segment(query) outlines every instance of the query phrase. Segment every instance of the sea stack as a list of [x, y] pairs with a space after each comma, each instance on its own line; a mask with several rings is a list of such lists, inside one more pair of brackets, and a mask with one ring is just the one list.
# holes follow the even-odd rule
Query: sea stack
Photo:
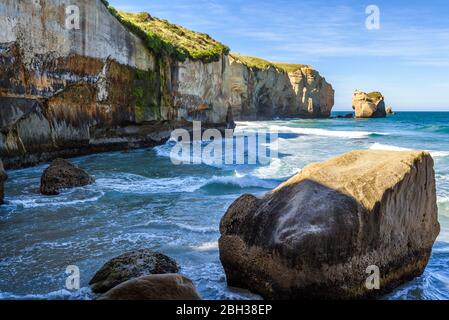
[[[377, 297], [422, 274], [429, 260], [434, 242], [439, 232], [434, 166], [433, 160], [429, 153], [417, 151], [398, 152], [366, 150], [347, 153], [324, 162], [308, 165], [298, 174], [261, 198], [248, 194], [242, 196], [231, 205], [221, 222], [219, 243], [220, 257], [230, 286], [245, 288], [268, 299], [300, 299], [304, 298], [345, 299]], [[378, 270], [380, 283], [378, 290], [366, 284], [372, 270]]]
[[355, 118], [381, 118], [386, 117], [386, 111], [384, 97], [380, 92], [373, 92], [367, 93], [360, 91], [356, 90], [352, 98], [352, 106], [355, 111]]
[[7, 179], [7, 175], [4, 169], [3, 164], [0, 158], [0, 205], [4, 203], [4, 183]]
[[394, 113], [394, 112], [391, 106], [388, 106], [386, 109], [386, 114], [389, 115], [393, 115]]

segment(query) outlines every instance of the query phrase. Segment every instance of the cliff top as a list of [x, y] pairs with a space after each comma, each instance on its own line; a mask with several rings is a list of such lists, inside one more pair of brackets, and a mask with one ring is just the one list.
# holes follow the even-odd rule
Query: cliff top
[[312, 69], [311, 66], [302, 64], [293, 64], [273, 62], [268, 61], [260, 58], [248, 56], [244, 56], [237, 53], [231, 53], [231, 57], [245, 65], [250, 68], [257, 68], [263, 70], [270, 68], [268, 67], [273, 67], [280, 70], [290, 73], [294, 72], [303, 68], [307, 68]]
[[221, 55], [229, 53], [229, 48], [225, 45], [213, 39], [208, 35], [203, 33], [192, 31], [179, 25], [173, 24], [167, 21], [153, 17], [148, 13], [130, 13], [118, 11], [107, 3], [106, 1], [102, 0], [112, 14], [129, 30], [143, 40], [148, 49], [159, 55], [166, 55], [178, 60], [183, 61], [188, 58], [205, 62], [218, 61]]
[[376, 102], [382, 100], [384, 100], [384, 97], [381, 92], [375, 91], [367, 93], [362, 91], [356, 90], [354, 93], [354, 97], [359, 97], [365, 98], [365, 97], [371, 101]]
[[377, 91], [373, 91], [375, 92], [371, 92], [367, 94], [367, 95], [370, 99], [374, 101], [378, 101], [383, 99], [383, 95], [379, 92]]

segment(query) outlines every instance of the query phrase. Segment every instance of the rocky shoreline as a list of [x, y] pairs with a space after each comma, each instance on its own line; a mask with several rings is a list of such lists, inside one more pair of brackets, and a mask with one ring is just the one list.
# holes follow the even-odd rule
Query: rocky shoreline
[[[259, 69], [238, 61], [229, 55], [229, 50], [221, 46], [221, 52], [204, 61], [190, 57], [179, 60], [171, 55], [148, 48], [139, 26], [124, 22], [119, 14], [99, 1], [73, 1], [85, 14], [81, 16], [81, 30], [68, 30], [60, 22], [65, 20], [64, 12], [59, 9], [59, 0], [46, 1], [45, 7], [33, 1], [7, 1], [0, 9], [0, 128], [0, 155], [6, 168], [16, 168], [34, 165], [61, 157], [77, 156], [91, 153], [157, 145], [165, 142], [169, 137], [169, 131], [196, 120], [202, 122], [203, 127], [230, 128], [236, 119], [267, 119], [284, 116], [329, 117], [334, 101], [334, 90], [318, 72], [307, 66], [290, 72], [272, 67]], [[154, 22], [152, 16], [127, 14], [143, 24]], [[211, 38], [203, 37], [203, 41], [214, 42]]]
[[[266, 61], [264, 66], [253, 65], [224, 49], [206, 61], [190, 57], [180, 60], [170, 55], [150, 50], [141, 37], [124, 24], [100, 1], [72, 1], [86, 13], [81, 22], [85, 30], [69, 31], [60, 23], [65, 19], [58, 0], [47, 0], [45, 7], [34, 1], [6, 1], [0, 9], [0, 192], [0, 205], [4, 200], [5, 170], [30, 166], [56, 159], [42, 175], [40, 192], [46, 195], [57, 195], [61, 189], [87, 185], [96, 181], [88, 173], [62, 159], [94, 153], [154, 146], [165, 143], [175, 128], [191, 129], [191, 121], [201, 121], [203, 130], [233, 128], [235, 120], [267, 120], [279, 117], [329, 118], [334, 104], [334, 89], [318, 72], [309, 66], [300, 66], [290, 70]], [[244, 194], [232, 204], [221, 221], [220, 256], [229, 285], [247, 289], [268, 299], [297, 299], [302, 298], [355, 299], [376, 297], [421, 274], [426, 266], [439, 231], [433, 161], [429, 154], [422, 152], [355, 151], [305, 168], [298, 174], [262, 198]], [[193, 282], [179, 274], [179, 265], [169, 257], [145, 249], [124, 254], [106, 263], [89, 283], [101, 299], [200, 299]], [[394, 112], [385, 106], [384, 96], [380, 92], [365, 93], [357, 90], [352, 102], [356, 118], [384, 117]], [[366, 287], [366, 269], [373, 266], [380, 270], [380, 289], [374, 292]], [[148, 14], [140, 17], [143, 24], [154, 19]], [[87, 21], [101, 22], [92, 26]], [[352, 113], [341, 117], [352, 118]]]

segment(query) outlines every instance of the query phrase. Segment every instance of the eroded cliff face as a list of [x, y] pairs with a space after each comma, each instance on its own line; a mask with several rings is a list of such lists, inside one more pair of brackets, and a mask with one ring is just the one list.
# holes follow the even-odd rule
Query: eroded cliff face
[[[227, 106], [222, 95], [216, 95], [212, 88], [223, 83], [221, 69], [224, 57], [219, 62], [207, 64], [200, 62], [186, 61], [182, 63], [163, 56], [157, 56], [148, 50], [138, 38], [123, 27], [100, 1], [83, 0], [69, 1], [55, 0], [25, 1], [5, 0], [0, 5], [0, 154], [6, 167], [30, 165], [59, 156], [68, 156], [100, 151], [157, 144], [166, 140], [174, 127], [187, 125], [186, 121], [200, 119], [213, 126], [224, 127], [233, 120], [228, 118]], [[68, 5], [77, 5], [80, 10], [80, 30], [70, 30], [66, 28], [66, 9]]]
[[[190, 127], [189, 121], [201, 120], [204, 128], [210, 127], [225, 128], [232, 127], [234, 119], [263, 119], [286, 116], [328, 116], [333, 103], [333, 90], [315, 70], [301, 70], [291, 74], [277, 70], [253, 70], [223, 54], [216, 61], [207, 63], [188, 59], [182, 62], [149, 50], [139, 38], [125, 28], [108, 10], [100, 0], [22, 0], [3, 0], [0, 6], [0, 155], [6, 168], [32, 165], [58, 157], [74, 156], [95, 152], [155, 145], [167, 140], [175, 127]], [[80, 14], [80, 29], [71, 29], [66, 26], [68, 5], [78, 6]]]
[[302, 117], [325, 118], [330, 116], [332, 108], [334, 104], [334, 90], [318, 72], [308, 67], [303, 67], [293, 72], [289, 73], [278, 69], [274, 67], [270, 67], [266, 69], [251, 68], [243, 64], [237, 60], [231, 58], [230, 69], [231, 67], [231, 105], [235, 119], [248, 120], [258, 120], [271, 119], [275, 117]]

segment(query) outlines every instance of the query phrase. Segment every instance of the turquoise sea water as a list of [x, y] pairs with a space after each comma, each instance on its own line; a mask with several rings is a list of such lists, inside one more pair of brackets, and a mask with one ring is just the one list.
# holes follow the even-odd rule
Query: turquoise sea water
[[[87, 283], [104, 262], [127, 251], [139, 248], [152, 248], [175, 258], [181, 266], [181, 272], [193, 280], [205, 299], [234, 299], [257, 298], [249, 293], [227, 288], [224, 274], [218, 256], [219, 221], [230, 204], [243, 193], [263, 194], [291, 176], [310, 162], [321, 161], [338, 154], [355, 149], [379, 149], [400, 150], [406, 148], [429, 150], [435, 159], [438, 194], [439, 219], [441, 224], [441, 233], [435, 245], [432, 258], [424, 274], [396, 290], [385, 299], [449, 299], [449, 113], [400, 113], [386, 119], [355, 120], [351, 119], [299, 120], [239, 123], [237, 130], [265, 128], [274, 128], [280, 132], [278, 141], [279, 159], [266, 166], [248, 165], [227, 165], [223, 166], [189, 165], [174, 166], [169, 159], [170, 143], [155, 148], [132, 151], [100, 154], [73, 159], [75, 163], [94, 175], [97, 180], [94, 185], [65, 191], [60, 196], [46, 197], [38, 194], [40, 175], [46, 166], [10, 171], [6, 192], [7, 205], [0, 207], [0, 299], [88, 299], [92, 297]], [[67, 265], [77, 265], [80, 269], [81, 289], [71, 292], [64, 289]]]

